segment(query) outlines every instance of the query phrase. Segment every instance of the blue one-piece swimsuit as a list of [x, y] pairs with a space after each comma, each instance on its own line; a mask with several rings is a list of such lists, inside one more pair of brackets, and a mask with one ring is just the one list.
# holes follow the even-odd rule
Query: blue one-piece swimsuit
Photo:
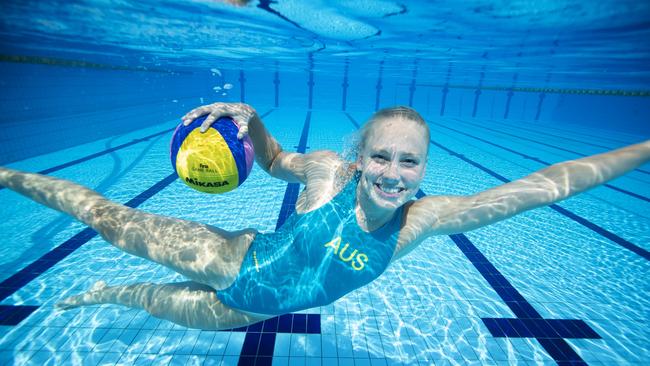
[[387, 267], [395, 250], [403, 213], [403, 206], [398, 209], [391, 220], [380, 228], [370, 233], [364, 232], [357, 224], [355, 212], [355, 194], [358, 180], [353, 178], [331, 201], [316, 210], [303, 214], [293, 213], [279, 230], [274, 233], [256, 235], [244, 259], [238, 276], [230, 287], [217, 291], [217, 297], [227, 306], [251, 313], [277, 315], [313, 307], [328, 305], [350, 292], [376, 279]]

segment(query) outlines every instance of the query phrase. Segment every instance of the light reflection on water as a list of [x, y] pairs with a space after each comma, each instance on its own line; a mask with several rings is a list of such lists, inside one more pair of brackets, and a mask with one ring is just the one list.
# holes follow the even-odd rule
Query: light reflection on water
[[[323, 315], [323, 322], [335, 322], [336, 333], [349, 339], [353, 350], [364, 349], [370, 357], [384, 357], [408, 364], [423, 360], [446, 361], [454, 365], [463, 365], [463, 352], [473, 352], [480, 361], [494, 360], [492, 350], [495, 342], [480, 322], [480, 317], [514, 317], [510, 311], [451, 242], [442, 237], [431, 239], [411, 255], [412, 259], [395, 263], [383, 276], [367, 287], [350, 294], [322, 312], [333, 312], [333, 319]], [[70, 351], [69, 362], [87, 357], [86, 352], [108, 350], [126, 353], [131, 360], [139, 353], [157, 353], [148, 357], [168, 357], [184, 346], [179, 337], [177, 342], [168, 342], [169, 331], [185, 332], [173, 324], [152, 318], [143, 312], [115, 306], [87, 307], [65, 312], [53, 312], [51, 305], [59, 299], [88, 287], [99, 278], [84, 277], [68, 278], [64, 272], [85, 266], [81, 258], [92, 257], [94, 261], [115, 267], [114, 273], [106, 273], [102, 277], [114, 284], [146, 280], [170, 282], [183, 280], [180, 276], [159, 266], [122, 253], [97, 239], [62, 263], [51, 276], [47, 283], [60, 284], [47, 288], [43, 282], [32, 283], [12, 297], [12, 302], [44, 305], [23, 324], [6, 332], [0, 343], [16, 339], [15, 333], [22, 334], [14, 349], [39, 350], [41, 357], [63, 363], [63, 351]], [[579, 289], [571, 289], [572, 279], [559, 268], [554, 282], [545, 282], [544, 286], [528, 286], [512, 274], [513, 285], [532, 299], [537, 291], [543, 292], [544, 302], [535, 305], [540, 312], [546, 310], [551, 318], [585, 318], [603, 338], [620, 343], [620, 349], [614, 352], [600, 340], [571, 340], [579, 351], [582, 344], [613, 362], [624, 362], [622, 353], [634, 358], [633, 350], [626, 346], [630, 337], [643, 337], [642, 329], [636, 329], [628, 335], [600, 325], [599, 318], [604, 322], [616, 320], [615, 313], [623, 321], [638, 321], [644, 319], [640, 309], [648, 308], [647, 301], [639, 294], [627, 294], [634, 302], [644, 304], [637, 308], [617, 303], [611, 296], [619, 291], [614, 287], [611, 294], [595, 294]], [[563, 261], [556, 256], [574, 256], [571, 250], [555, 252], [556, 258], [537, 253], [534, 259], [517, 253], [518, 248], [507, 248], [497, 241], [491, 241], [484, 251], [496, 263], [517, 263], [511, 266], [498, 266], [507, 277], [509, 272], [530, 273], [529, 265], [555, 268]], [[548, 354], [533, 340], [514, 339], [498, 341], [505, 359], [515, 360], [521, 357], [521, 349], [527, 349], [531, 358], [538, 362], [549, 362]], [[573, 294], [592, 297], [588, 304], [583, 303], [569, 304], [565, 299]], [[16, 351], [15, 363], [27, 362], [28, 354]], [[139, 329], [143, 329], [146, 336], [130, 341]], [[590, 274], [607, 279], [607, 272]], [[302, 345], [309, 353], [309, 343]], [[551, 240], [561, 243], [559, 237]], [[325, 333], [324, 338], [335, 336]]]
[[[481, 360], [509, 359], [518, 364], [523, 352], [532, 360], [548, 363], [549, 357], [534, 339], [494, 340], [482, 325], [480, 317], [514, 317], [510, 311], [457, 248], [445, 236], [430, 239], [406, 259], [396, 264], [374, 283], [347, 296], [330, 307], [333, 318], [323, 315], [323, 321], [335, 323], [335, 332], [351, 344], [352, 351], [385, 357], [408, 364], [421, 360], [444, 360], [452, 364], [464, 364], [463, 355], [472, 352]], [[511, 220], [505, 225], [497, 225], [469, 234], [482, 251], [544, 317], [585, 319], [605, 340], [569, 340], [585, 360], [597, 359], [614, 364], [643, 359], [634, 345], [644, 344], [650, 337], [645, 322], [650, 305], [644, 273], [648, 273], [648, 264], [634, 255], [612, 249], [613, 245], [585, 230], [560, 221], [543, 209]], [[85, 245], [73, 255], [11, 297], [11, 302], [17, 304], [42, 304], [41, 308], [18, 327], [3, 329], [0, 344], [15, 343], [12, 349], [40, 350], [39, 357], [61, 363], [70, 351], [70, 360], [84, 359], [91, 350], [125, 352], [125, 360], [133, 360], [137, 353], [156, 353], [156, 361], [168, 359], [186, 345], [181, 341], [186, 329], [149, 317], [145, 312], [114, 306], [86, 307], [66, 312], [53, 312], [52, 304], [65, 296], [82, 291], [101, 278], [112, 284], [124, 284], [143, 281], [176, 282], [184, 278], [159, 266], [125, 254], [96, 239]], [[31, 356], [24, 352], [15, 351], [15, 363], [26, 361]], [[169, 196], [160, 199], [165, 206], [172, 207], [176, 204]], [[306, 337], [299, 336], [301, 346], [308, 352], [310, 345]], [[93, 273], [92, 277], [71, 277], [69, 273]], [[130, 341], [141, 328], [146, 336]], [[217, 343], [227, 346], [226, 339]], [[334, 337], [330, 332], [323, 338]], [[567, 262], [576, 268], [567, 268]], [[628, 291], [632, 287], [641, 291]]]

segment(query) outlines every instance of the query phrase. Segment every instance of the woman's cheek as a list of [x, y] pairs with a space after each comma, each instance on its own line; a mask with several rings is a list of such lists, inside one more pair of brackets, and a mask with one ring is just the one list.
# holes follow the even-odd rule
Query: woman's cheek
[[403, 181], [408, 188], [414, 188], [419, 186], [423, 179], [423, 174], [420, 172], [409, 172], [408, 174], [404, 174], [403, 177]]
[[366, 166], [366, 170], [365, 171], [366, 175], [375, 176], [379, 175], [382, 171], [385, 168], [381, 165], [376, 163], [371, 163]]
[[405, 181], [412, 182], [416, 182], [420, 179], [421, 175], [419, 171], [414, 169], [413, 170], [409, 170], [405, 171], [402, 172], [402, 176]]

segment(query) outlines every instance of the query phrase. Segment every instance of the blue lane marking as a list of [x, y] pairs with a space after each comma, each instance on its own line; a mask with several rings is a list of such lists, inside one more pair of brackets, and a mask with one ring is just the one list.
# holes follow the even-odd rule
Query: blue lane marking
[[547, 95], [543, 92], [541, 93], [540, 93], [538, 97], [538, 101], [536, 113], [534, 119], [536, 121], [538, 121], [541, 114], [543, 102], [546, 96]]
[[451, 75], [452, 69], [452, 62], [448, 62], [448, 69], [447, 71], [445, 83], [442, 89], [442, 96], [440, 112], [440, 116], [443, 116], [445, 111], [446, 105], [447, 96], [449, 91], [449, 83]]
[[447, 95], [449, 91], [448, 84], [445, 84], [445, 85], [442, 90], [442, 96], [441, 103], [440, 116], [443, 116], [445, 111], [447, 96]]
[[[126, 143], [104, 150], [94, 153], [78, 159], [49, 168], [36, 172], [44, 175], [66, 168], [95, 158], [124, 148], [130, 146], [143, 142], [155, 137], [171, 132], [175, 130], [176, 126], [141, 138], [134, 139], [130, 142]], [[274, 109], [271, 109], [259, 117], [263, 118], [270, 114]], [[6, 188], [4, 187], [0, 187], [0, 191]]]
[[642, 248], [637, 246], [591, 222], [584, 218], [560, 206], [554, 204], [549, 206], [550, 208], [575, 221], [608, 239], [631, 251], [647, 260], [650, 260], [650, 252]]
[[351, 115], [346, 112], [345, 114], [350, 121], [356, 128], [356, 129], [360, 129], [360, 125], [351, 117]]
[[308, 53], [308, 84], [307, 82], [308, 88], [308, 109], [310, 110], [312, 109], [313, 99], [313, 88], [315, 84], [314, 79], [314, 75], [313, 71], [314, 65], [313, 52]]
[[[277, 109], [279, 106], [279, 86], [280, 84], [279, 71], [276, 70], [274, 74], [274, 79], [273, 81], [275, 94], [274, 105]], [[277, 66], [277, 60], [276, 62], [276, 68]]]
[[[482, 94], [482, 91], [481, 91], [485, 75], [486, 64], [483, 64], [478, 83], [477, 88], [474, 93], [475, 95], [473, 106], [472, 115], [472, 117], [475, 117], [477, 113], [479, 99], [481, 94]], [[484, 55], [488, 54], [486, 52]]]
[[383, 87], [382, 83], [383, 77], [383, 70], [384, 60], [381, 60], [379, 64], [378, 77], [377, 82], [375, 87], [376, 91], [375, 98], [375, 110], [378, 110], [379, 108], [380, 101], [381, 91]]
[[[464, 234], [455, 234], [449, 236], [456, 245], [518, 318], [512, 319], [481, 318], [493, 337], [536, 338], [542, 346], [558, 364], [569, 363], [573, 365], [587, 365], [564, 339], [563, 335], [567, 335], [571, 338], [600, 338], [600, 336], [581, 320], [563, 319], [544, 319], [533, 307], [488, 260]], [[426, 196], [425, 192], [419, 190], [416, 195], [418, 199]], [[358, 125], [350, 115], [346, 113], [347, 117], [358, 127]]]
[[[534, 161], [548, 166], [553, 164], [540, 159], [517, 151], [481, 138], [472, 135], [458, 130], [450, 127], [445, 126], [441, 124], [433, 122], [428, 122], [434, 125], [453, 131], [457, 133], [477, 140], [482, 142], [499, 148], [512, 153], [520, 156], [526, 159]], [[608, 184], [602, 184], [606, 187], [647, 202], [650, 202], [650, 198], [618, 187]]]
[[[610, 150], [616, 148], [612, 146], [607, 146], [581, 140], [571, 138], [561, 135], [561, 136], [553, 134], [548, 132], [540, 131], [535, 129], [531, 129], [519, 126], [514, 126], [510, 124], [499, 121], [495, 121], [491, 120], [490, 122], [496, 123], [507, 126], [509, 128], [515, 128], [540, 134], [548, 136], [555, 138], [562, 138], [562, 139], [591, 146]], [[574, 133], [583, 135], [585, 136], [598, 138], [602, 139], [605, 137], [599, 136], [591, 135], [580, 132], [573, 132]], [[606, 139], [612, 140], [618, 143], [629, 145], [631, 142], [612, 139], [608, 137]], [[563, 131], [566, 132], [571, 133], [571, 131]], [[547, 126], [541, 126], [544, 127], [549, 127]]]
[[245, 74], [243, 70], [240, 70], [239, 74], [240, 90], [240, 100], [243, 104], [245, 101], [245, 85], [246, 79]]
[[[512, 137], [522, 140], [528, 141], [534, 143], [552, 148], [570, 153], [583, 157], [586, 157], [590, 155], [585, 154], [575, 151], [553, 145], [547, 143], [541, 142], [538, 140], [528, 138], [513, 134], [490, 128], [480, 125], [465, 121], [461, 121], [464, 123], [477, 127]], [[640, 169], [636, 169], [633, 171], [643, 172], [641, 173], [650, 174], [650, 172]], [[611, 150], [611, 147], [606, 149]]]
[[[574, 213], [555, 204], [552, 204], [546, 207], [548, 207], [569, 218], [589, 229], [606, 238], [639, 255], [647, 260], [650, 260], [650, 252], [597, 225], [582, 217]], [[482, 165], [469, 159], [463, 155], [455, 152], [440, 144], [430, 139], [430, 143], [449, 153], [450, 155], [455, 156], [469, 164], [480, 169], [505, 183], [511, 182], [510, 180], [504, 177]]]
[[[504, 117], [502, 118], [506, 119], [508, 118], [511, 104], [512, 98], [514, 95], [514, 87], [515, 89], [519, 75], [516, 71], [513, 76], [512, 83], [512, 85], [508, 91], [507, 96], [507, 100], [504, 113]], [[522, 55], [521, 54], [520, 52], [518, 56]]]
[[276, 231], [283, 225], [286, 220], [295, 210], [295, 203], [299, 194], [299, 183], [289, 183], [286, 188], [278, 219], [276, 223]]
[[[276, 333], [300, 333], [321, 334], [320, 314], [285, 314], [247, 327], [239, 328], [235, 331], [246, 331], [244, 342], [237, 366], [252, 365], [272, 365], [272, 359], [275, 345]], [[286, 220], [295, 210], [295, 206], [299, 193], [299, 183], [289, 183], [286, 188], [281, 208], [276, 224], [276, 230], [280, 228]], [[298, 146], [296, 152], [304, 154], [308, 148], [307, 143], [310, 125], [311, 111], [308, 111], [306, 116]], [[262, 331], [269, 333], [260, 333]]]
[[[89, 241], [97, 235], [96, 231], [88, 227], [64, 242], [0, 283], [0, 301], [4, 300], [11, 295], [49, 269], [83, 245]], [[0, 316], [0, 325], [16, 325], [32, 313], [37, 307], [33, 309], [30, 307], [10, 305], [3, 305], [2, 314], [8, 314]], [[174, 172], [127, 202], [125, 206], [135, 208], [172, 183], [178, 177]], [[173, 130], [173, 129], [138, 139], [134, 140], [128, 144], [143, 141], [159, 134]], [[17, 320], [16, 324], [1, 324], [4, 318], [10, 318], [12, 322]], [[265, 117], [275, 110], [273, 108], [262, 115], [261, 118]], [[74, 160], [77, 163], [88, 160], [86, 158]], [[58, 166], [50, 169], [54, 169], [60, 167]]]
[[[300, 183], [289, 183], [285, 192], [278, 219], [276, 223], [276, 231], [283, 225], [286, 220], [295, 210], [295, 204], [299, 195]], [[308, 111], [306, 116], [298, 146], [296, 148], [298, 153], [305, 153], [308, 148], [306, 145], [310, 126], [311, 111]]]
[[[418, 60], [419, 59], [415, 58], [413, 64], [412, 78], [409, 87], [409, 102], [408, 106], [412, 108], [414, 96], [416, 89], [416, 84], [418, 69]], [[417, 53], [419, 51], [416, 51], [416, 55]]]
[[544, 319], [533, 307], [487, 259], [464, 234], [449, 235], [452, 240], [518, 318], [512, 319], [481, 318], [493, 337], [536, 338], [553, 359], [557, 362], [579, 362], [586, 364], [563, 338], [590, 338], [601, 339], [601, 337], [583, 321], [570, 319]]
[[38, 309], [38, 306], [31, 306], [23, 305], [19, 306], [5, 305], [0, 305], [0, 326], [13, 326], [18, 324], [24, 319], [30, 315], [36, 310]]
[[349, 71], [349, 59], [347, 58], [346, 57], [344, 71], [344, 76], [342, 84], [342, 110], [344, 111], [346, 110], [347, 102], [347, 90], [349, 86], [349, 81], [348, 77]]
[[[165, 130], [143, 137], [144, 138], [135, 139], [130, 142], [126, 143], [101, 151], [97, 152], [75, 160], [42, 170], [36, 173], [45, 175], [80, 163], [99, 157], [124, 148], [130, 146], [146, 141], [154, 137], [173, 131], [176, 127]], [[0, 191], [6, 188], [4, 187], [0, 187]]]
[[[98, 235], [96, 231], [90, 228], [86, 228], [50, 251], [15, 274], [0, 283], [0, 301], [5, 299], [65, 258], [93, 238]], [[175, 172], [158, 182], [126, 203], [125, 206], [135, 208], [176, 180], [177, 176]]]
[[242, 348], [238, 365], [272, 365], [272, 360], [277, 333], [304, 334], [321, 334], [321, 318], [320, 314], [285, 314], [272, 318], [244, 327], [226, 330], [226, 332], [246, 332], [246, 334]]
[[514, 95], [514, 93], [512, 89], [510, 89], [507, 94], [507, 99], [504, 114], [503, 118], [506, 119], [507, 119], [509, 114], [511, 102]]
[[582, 320], [560, 319], [540, 319], [531, 318], [527, 319], [515, 318], [482, 318], [482, 320], [490, 331], [493, 337], [506, 337], [515, 338], [519, 337], [532, 338], [557, 338], [596, 339], [602, 338]]

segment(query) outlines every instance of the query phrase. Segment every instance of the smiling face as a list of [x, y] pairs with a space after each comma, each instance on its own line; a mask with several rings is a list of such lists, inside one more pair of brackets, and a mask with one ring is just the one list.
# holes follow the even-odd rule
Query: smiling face
[[361, 172], [358, 195], [359, 201], [364, 208], [374, 211], [393, 211], [405, 203], [416, 194], [424, 175], [427, 160], [428, 144], [428, 130], [417, 122], [401, 117], [381, 118], [374, 122], [362, 145], [358, 160], [358, 168]]

